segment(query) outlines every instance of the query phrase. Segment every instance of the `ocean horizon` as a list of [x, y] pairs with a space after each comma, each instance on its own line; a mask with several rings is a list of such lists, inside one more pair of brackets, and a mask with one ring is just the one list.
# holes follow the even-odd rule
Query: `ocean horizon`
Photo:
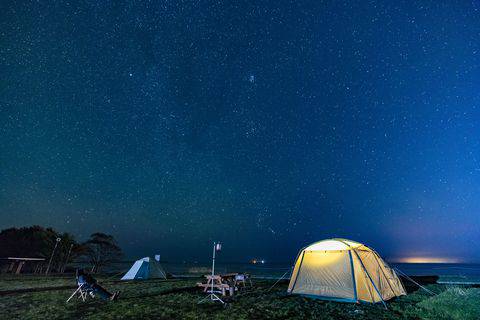
[[[438, 282], [442, 284], [480, 284], [480, 263], [387, 263], [393, 268], [410, 276], [439, 276]], [[263, 279], [277, 279], [282, 278], [289, 279], [292, 266], [287, 263], [263, 263], [223, 262], [217, 262], [215, 266], [215, 273], [225, 274], [238, 272], [250, 274], [252, 278]], [[178, 277], [195, 277], [211, 273], [211, 263], [197, 262], [173, 262], [165, 261], [161, 263], [166, 272]], [[133, 263], [133, 261], [125, 261], [116, 263], [105, 271], [120, 274], [127, 271]]]

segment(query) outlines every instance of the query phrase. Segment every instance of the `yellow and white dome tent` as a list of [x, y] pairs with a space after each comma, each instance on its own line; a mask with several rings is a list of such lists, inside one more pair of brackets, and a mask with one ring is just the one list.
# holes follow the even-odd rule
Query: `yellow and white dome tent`
[[300, 251], [297, 257], [288, 289], [288, 293], [304, 295], [320, 299], [349, 302], [366, 302], [370, 303], [383, 302], [397, 296], [406, 295], [405, 290], [395, 271], [390, 268], [374, 250], [360, 243], [344, 239], [337, 238], [324, 240], [311, 244]]

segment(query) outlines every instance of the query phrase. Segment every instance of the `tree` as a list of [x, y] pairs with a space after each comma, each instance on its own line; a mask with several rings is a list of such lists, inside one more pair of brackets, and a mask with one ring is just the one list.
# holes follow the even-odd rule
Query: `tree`
[[117, 244], [113, 237], [113, 236], [102, 233], [95, 233], [90, 236], [90, 239], [85, 242], [81, 245], [82, 251], [80, 255], [86, 258], [92, 266], [91, 272], [95, 273], [99, 272], [101, 268], [119, 260], [123, 255], [121, 249]]
[[65, 233], [61, 234], [51, 228], [44, 228], [36, 225], [31, 227], [13, 228], [5, 229], [0, 232], [0, 257], [28, 257], [49, 259], [52, 254], [57, 237], [61, 239], [59, 244], [52, 259], [51, 270], [58, 272], [62, 271], [66, 262], [70, 248], [72, 248], [69, 259], [75, 256], [75, 251], [78, 246], [72, 235]]
[[32, 227], [13, 228], [5, 229], [0, 232], [0, 256], [3, 257], [13, 256], [18, 257], [30, 257], [45, 258], [50, 254], [53, 247], [53, 244], [58, 236], [57, 232], [50, 228], [45, 228], [38, 226], [30, 226]]

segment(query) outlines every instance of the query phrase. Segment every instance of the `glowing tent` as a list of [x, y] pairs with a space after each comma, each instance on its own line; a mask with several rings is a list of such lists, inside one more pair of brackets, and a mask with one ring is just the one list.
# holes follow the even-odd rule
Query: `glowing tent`
[[314, 243], [301, 250], [297, 257], [288, 289], [288, 293], [299, 294], [321, 299], [348, 302], [366, 302], [370, 303], [383, 302], [394, 297], [406, 294], [404, 287], [396, 274], [382, 259], [375, 251], [360, 243], [344, 239], [329, 239]]
[[136, 261], [125, 275], [120, 279], [122, 280], [145, 279], [157, 278], [161, 278], [166, 279], [166, 274], [161, 265], [160, 262], [155, 259], [153, 259], [146, 257]]

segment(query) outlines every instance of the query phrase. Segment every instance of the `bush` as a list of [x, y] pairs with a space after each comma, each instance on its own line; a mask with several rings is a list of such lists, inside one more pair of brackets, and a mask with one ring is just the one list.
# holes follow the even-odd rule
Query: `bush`
[[457, 320], [476, 320], [480, 319], [480, 289], [474, 288], [451, 287], [442, 293], [418, 303], [417, 306], [418, 315], [423, 319], [427, 319], [438, 320], [442, 319]]

